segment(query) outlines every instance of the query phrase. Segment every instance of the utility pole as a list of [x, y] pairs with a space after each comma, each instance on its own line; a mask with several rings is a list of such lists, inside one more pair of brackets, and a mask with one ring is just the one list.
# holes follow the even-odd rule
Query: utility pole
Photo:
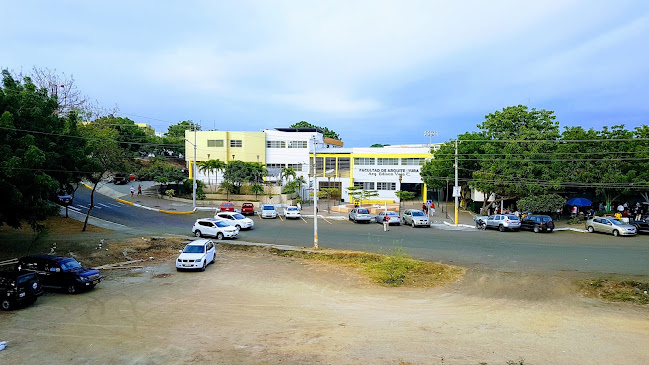
[[197, 150], [197, 132], [196, 125], [195, 123], [193, 124], [194, 130], [194, 143], [193, 145], [194, 149], [192, 177], [193, 177], [192, 181], [193, 185], [193, 196], [192, 194], [193, 208], [195, 211], [196, 207], [196, 190], [197, 192], [196, 166], [197, 156], [196, 158]]
[[314, 189], [314, 249], [318, 249], [317, 213], [317, 203], [318, 199], [317, 194], [318, 190], [317, 188], [317, 184], [316, 151], [316, 136], [314, 133], [313, 140], [313, 173], [314, 179], [313, 183]]
[[453, 194], [455, 198], [455, 223], [456, 227], [458, 225], [459, 207], [459, 196], [458, 169], [458, 141], [456, 138], [455, 145], [455, 179], [454, 194]]

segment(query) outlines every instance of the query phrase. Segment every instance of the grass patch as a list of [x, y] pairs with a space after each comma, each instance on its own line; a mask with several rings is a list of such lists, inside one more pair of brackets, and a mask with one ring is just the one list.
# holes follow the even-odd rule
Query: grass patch
[[[82, 232], [83, 223], [72, 218], [66, 218], [63, 216], [53, 216], [47, 218], [45, 221], [37, 222], [47, 230], [49, 235], [59, 235], [74, 234]], [[29, 236], [34, 235], [34, 232], [28, 224], [23, 223], [22, 228], [15, 229], [6, 225], [0, 226], [0, 234], [14, 235], [19, 236]], [[108, 229], [88, 224], [85, 232], [104, 233], [113, 232]]]
[[389, 286], [426, 287], [433, 287], [460, 280], [466, 271], [464, 268], [438, 263], [416, 260], [406, 255], [402, 248], [396, 247], [386, 254], [380, 254], [341, 250], [293, 251], [281, 250], [273, 248], [268, 249], [279, 256], [320, 261], [357, 269], [378, 283]]
[[627, 302], [635, 304], [644, 305], [649, 304], [649, 283], [630, 280], [620, 281], [616, 281], [603, 279], [586, 281], [582, 283], [582, 290], [586, 296], [599, 298], [611, 301], [620, 302]]
[[219, 241], [218, 244], [220, 246], [224, 249], [228, 250], [245, 251], [253, 251], [255, 248], [255, 246], [247, 245], [235, 244], [231, 244], [223, 241]]

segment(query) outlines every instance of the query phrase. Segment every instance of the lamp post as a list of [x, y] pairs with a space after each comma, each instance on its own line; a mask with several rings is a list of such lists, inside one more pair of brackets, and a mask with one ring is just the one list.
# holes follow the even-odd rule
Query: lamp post
[[435, 130], [426, 130], [424, 134], [424, 136], [429, 136], [429, 149], [432, 145], [432, 136], [437, 136], [438, 134], [439, 133]]
[[314, 248], [318, 250], [318, 242], [317, 221], [317, 203], [318, 199], [317, 194], [317, 175], [316, 160], [317, 162], [316, 155], [316, 136], [314, 133], [313, 138], [313, 176], [314, 182], [313, 180], [314, 196]]
[[[399, 174], [399, 189], [401, 192], [401, 188], [402, 178], [403, 178], [402, 174]], [[401, 204], [402, 200], [400, 196], [399, 198], [399, 215], [401, 215]]]
[[196, 126], [197, 125], [193, 124], [194, 132], [194, 143], [190, 142], [187, 138], [185, 141], [193, 145], [194, 149], [193, 161], [192, 168], [192, 179], [193, 191], [192, 196], [193, 208], [195, 211], [196, 207], [196, 192], [197, 188], [196, 173], [196, 160], [197, 146], [196, 142], [197, 136], [196, 138], [197, 131]]

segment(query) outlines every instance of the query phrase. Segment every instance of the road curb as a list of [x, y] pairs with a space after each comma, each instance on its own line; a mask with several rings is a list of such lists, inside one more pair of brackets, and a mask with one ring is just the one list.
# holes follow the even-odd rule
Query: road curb
[[173, 214], [180, 215], [187, 214], [191, 214], [195, 213], [195, 210], [189, 211], [180, 211], [182, 212], [175, 211], [159, 210], [159, 212], [167, 214]]
[[136, 205], [132, 202], [128, 201], [118, 198], [116, 198], [116, 201], [126, 204], [131, 205]]

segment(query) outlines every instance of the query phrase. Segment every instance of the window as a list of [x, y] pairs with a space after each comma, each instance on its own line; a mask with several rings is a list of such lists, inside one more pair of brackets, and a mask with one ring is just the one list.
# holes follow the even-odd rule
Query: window
[[269, 148], [285, 148], [286, 146], [286, 142], [284, 141], [267, 141], [266, 143], [266, 147]]
[[354, 164], [357, 165], [375, 165], [375, 159], [373, 158], [354, 158]]
[[316, 157], [316, 169], [317, 173], [322, 173], [324, 165], [324, 158], [320, 157]]
[[289, 141], [289, 145], [288, 148], [307, 148], [308, 146], [308, 142], [306, 141]]
[[424, 165], [425, 161], [425, 159], [423, 158], [402, 158], [401, 160], [401, 164], [404, 165]]
[[267, 164], [266, 167], [268, 169], [281, 169], [287, 166], [284, 164]]
[[325, 160], [325, 169], [328, 174], [334, 174], [335, 172], [336, 162], [336, 158], [334, 157], [327, 157]]
[[359, 187], [364, 190], [374, 190], [375, 183], [373, 182], [356, 182], [355, 180], [354, 185], [355, 187]]
[[222, 140], [207, 140], [207, 146], [210, 147], [223, 147], [224, 145], [224, 141]]
[[292, 168], [297, 172], [301, 172], [302, 170], [302, 164], [288, 164], [288, 167]]
[[399, 159], [397, 158], [378, 158], [377, 165], [398, 165], [399, 163]]
[[231, 148], [236, 147], [242, 147], [242, 140], [230, 140], [230, 146]]
[[392, 182], [378, 182], [377, 185], [377, 190], [396, 190], [396, 183]]

